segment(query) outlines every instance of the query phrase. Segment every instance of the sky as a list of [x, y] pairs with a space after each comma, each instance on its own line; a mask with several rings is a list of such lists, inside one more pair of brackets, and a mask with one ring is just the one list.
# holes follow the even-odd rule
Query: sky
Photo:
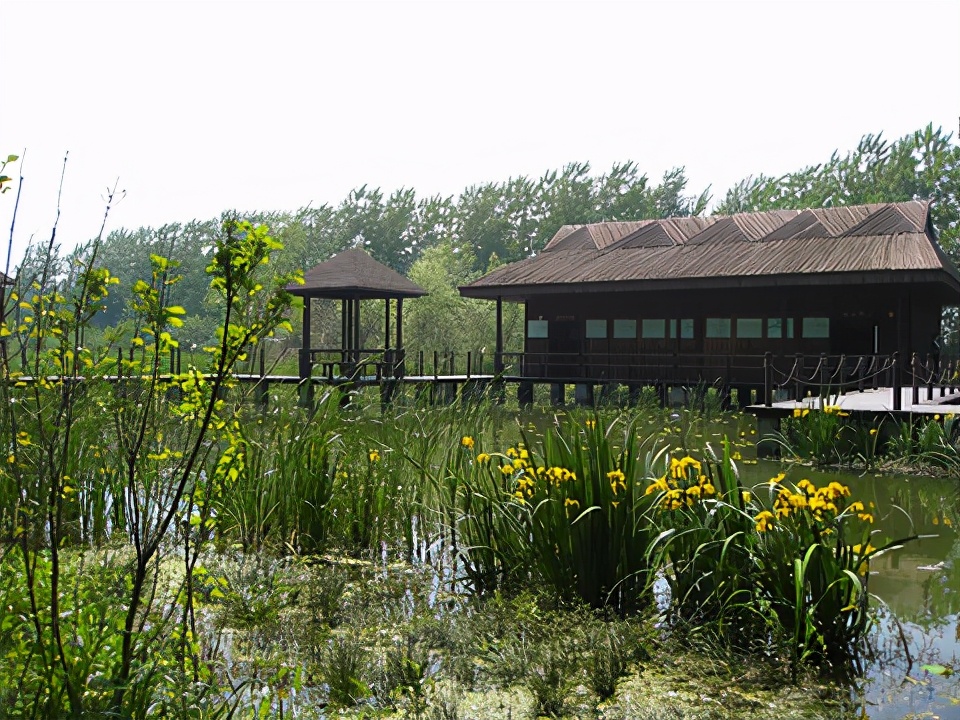
[[[531, 176], [586, 160], [597, 174], [630, 159], [655, 182], [670, 168], [685, 167], [691, 194], [711, 186], [715, 201], [746, 175], [786, 173], [853, 149], [865, 133], [880, 133], [892, 140], [932, 123], [956, 134], [960, 109], [960, 4], [957, 0], [657, 1], [548, 0], [415, 2], [240, 0], [93, 1], [0, 0], [0, 154], [22, 156], [4, 172], [16, 181], [0, 199], [0, 227], [13, 241], [12, 262], [15, 266], [28, 242], [47, 243], [60, 208], [56, 239], [66, 248], [99, 234], [110, 189], [116, 189], [105, 231], [217, 217], [223, 210], [272, 211], [340, 203], [354, 187], [414, 188], [419, 196], [455, 196], [470, 185]], [[0, 266], [8, 253], [0, 243]]]

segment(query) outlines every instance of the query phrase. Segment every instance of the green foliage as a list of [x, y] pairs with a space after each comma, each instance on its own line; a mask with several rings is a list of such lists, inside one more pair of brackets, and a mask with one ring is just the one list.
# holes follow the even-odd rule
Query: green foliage
[[653, 578], [647, 555], [653, 532], [645, 518], [652, 499], [637, 491], [637, 478], [643, 476], [657, 452], [638, 438], [633, 423], [604, 425], [595, 418], [572, 418], [545, 432], [541, 442], [524, 441], [500, 454], [478, 453], [467, 475], [459, 513], [468, 519], [459, 532], [464, 542], [468, 573], [488, 586], [491, 573], [511, 577], [524, 570], [533, 574], [562, 597], [577, 598], [595, 608], [610, 606], [621, 613], [633, 612], [649, 603], [649, 588]]
[[322, 654], [322, 675], [329, 689], [328, 694], [329, 703], [335, 707], [352, 707], [371, 694], [371, 688], [364, 678], [370, 673], [366, 647], [355, 634], [347, 633], [331, 639]]
[[[17, 694], [33, 701], [15, 714], [36, 717], [119, 715], [142, 718], [161, 696], [177, 699], [177, 713], [217, 711], [215, 698], [208, 695], [210, 669], [201, 659], [194, 631], [193, 582], [199, 547], [216, 523], [208, 501], [227, 491], [242, 461], [233, 409], [221, 398], [237, 361], [282, 322], [289, 299], [283, 288], [292, 278], [263, 279], [261, 269], [277, 246], [262, 229], [243, 222], [228, 222], [213, 242], [212, 259], [207, 266], [213, 292], [220, 294], [226, 312], [218, 343], [208, 349], [209, 365], [171, 377], [162, 375], [162, 358], [178, 344], [173, 335], [185, 310], [169, 301], [176, 264], [159, 255], [150, 255], [150, 275], [133, 283], [134, 347], [118, 362], [102, 348], [95, 352], [85, 345], [87, 329], [118, 280], [97, 264], [98, 242], [62, 261], [52, 248], [39, 256], [34, 275], [22, 276], [12, 296], [18, 310], [0, 330], [6, 341], [1, 358], [4, 374], [16, 381], [2, 385], [0, 429], [9, 449], [2, 471], [3, 510], [0, 537], [4, 543], [4, 595], [27, 598], [27, 604], [7, 630], [15, 639], [0, 666], [0, 677], [16, 680]], [[129, 542], [129, 556], [121, 563], [108, 563], [106, 572], [90, 572], [77, 549], [109, 540]], [[166, 547], [182, 541], [181, 576], [170, 578]], [[192, 688], [187, 693], [170, 689], [181, 680]], [[190, 518], [176, 538], [179, 518]]]
[[709, 626], [721, 636], [735, 644], [756, 630], [755, 612], [752, 607], [751, 548], [752, 518], [744, 510], [744, 497], [728, 443], [724, 442], [724, 457], [705, 459], [702, 463], [689, 456], [682, 458], [672, 457], [662, 476], [647, 486], [646, 492], [656, 497], [656, 510], [650, 517], [660, 534], [650, 548], [670, 588], [670, 616], [675, 624], [683, 624], [687, 629], [698, 626]]

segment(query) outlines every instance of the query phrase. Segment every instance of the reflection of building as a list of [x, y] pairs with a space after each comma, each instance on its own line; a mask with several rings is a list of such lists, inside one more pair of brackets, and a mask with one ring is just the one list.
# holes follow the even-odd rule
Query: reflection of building
[[608, 223], [563, 226], [538, 256], [502, 267], [459, 289], [464, 296], [525, 303], [526, 317], [525, 350], [518, 373], [527, 377], [629, 381], [713, 379], [741, 372], [737, 379], [751, 385], [759, 379], [738, 358], [763, 355], [825, 354], [850, 355], [928, 353], [932, 338], [939, 332], [942, 306], [958, 304], [960, 275], [938, 245], [930, 222], [928, 202], [903, 203]]

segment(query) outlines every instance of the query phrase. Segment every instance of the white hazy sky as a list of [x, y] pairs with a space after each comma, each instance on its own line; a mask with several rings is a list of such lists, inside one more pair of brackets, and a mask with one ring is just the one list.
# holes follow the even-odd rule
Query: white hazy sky
[[[359, 185], [415, 188], [419, 195], [456, 195], [468, 185], [560, 168], [570, 161], [589, 161], [596, 173], [630, 159], [655, 181], [670, 167], [685, 166], [693, 192], [712, 184], [715, 200], [747, 174], [787, 172], [854, 148], [863, 134], [882, 132], [891, 140], [932, 123], [955, 133], [960, 113], [960, 2], [953, 0], [792, 2], [672, 1], [387, 2], [177, 1], [0, 0], [0, 154], [25, 154], [23, 191], [14, 232], [14, 264], [28, 241], [48, 241], [55, 216], [63, 156], [69, 151], [57, 238], [67, 247], [98, 234], [108, 186], [126, 191], [108, 219], [108, 230], [216, 217], [224, 210], [293, 210], [308, 204], [337, 203]], [[0, 197], [0, 227], [6, 240], [17, 187]]]

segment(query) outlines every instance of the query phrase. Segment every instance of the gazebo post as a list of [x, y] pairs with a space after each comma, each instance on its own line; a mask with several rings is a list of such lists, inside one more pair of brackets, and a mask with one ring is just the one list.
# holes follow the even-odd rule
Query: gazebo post
[[497, 296], [496, 301], [496, 341], [494, 363], [494, 373], [498, 375], [502, 373], [504, 368], [503, 357], [503, 319], [502, 296]]
[[305, 295], [303, 304], [302, 321], [302, 345], [299, 355], [299, 376], [301, 388], [300, 400], [302, 405], [308, 406], [312, 404], [313, 399], [311, 349], [311, 310], [312, 298]]
[[347, 352], [349, 345], [349, 322], [348, 318], [349, 312], [349, 301], [345, 298], [341, 298], [341, 374], [343, 374], [343, 363], [347, 363]]
[[384, 352], [384, 366], [388, 367], [392, 360], [391, 345], [390, 339], [391, 333], [390, 323], [391, 317], [391, 302], [390, 298], [385, 298], [385, 313], [384, 317], [385, 329]]
[[353, 326], [354, 328], [352, 336], [354, 355], [354, 363], [358, 367], [361, 359], [360, 348], [360, 318], [361, 302], [359, 297], [354, 300]]
[[403, 379], [405, 372], [405, 352], [403, 346], [402, 315], [403, 298], [401, 297], [397, 299], [396, 324], [396, 366], [394, 376], [399, 379]]

